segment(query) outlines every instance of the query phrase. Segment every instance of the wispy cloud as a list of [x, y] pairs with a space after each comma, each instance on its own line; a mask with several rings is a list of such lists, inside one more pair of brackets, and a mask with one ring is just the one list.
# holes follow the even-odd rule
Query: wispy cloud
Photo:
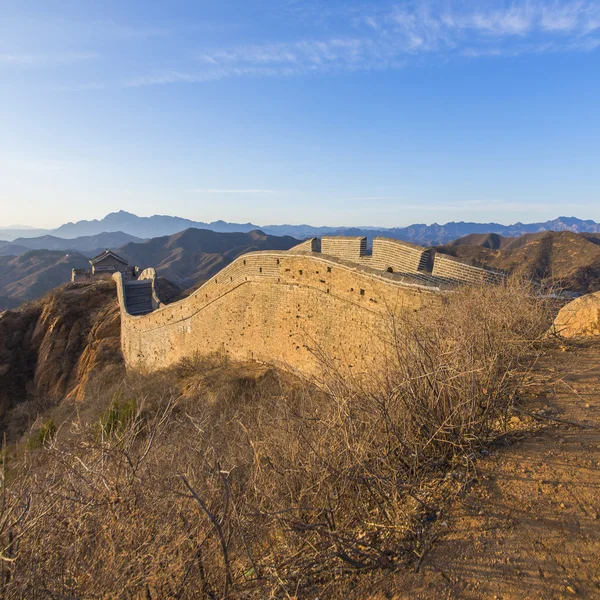
[[282, 67], [253, 67], [248, 66], [244, 67], [219, 68], [206, 72], [197, 72], [169, 71], [159, 72], [151, 75], [137, 76], [127, 81], [126, 84], [129, 87], [139, 87], [153, 85], [159, 85], [173, 83], [204, 83], [237, 76], [258, 77], [287, 76], [299, 75], [307, 71], [305, 68]]
[[0, 53], [0, 65], [27, 66], [31, 67], [42, 66], [53, 66], [80, 62], [97, 58], [99, 54], [88, 52], [68, 52], [66, 53], [32, 54], [22, 53]]
[[231, 77], [286, 77], [328, 72], [391, 68], [398, 68], [404, 66], [404, 62], [393, 54], [388, 52], [386, 57], [383, 48], [379, 47], [370, 40], [363, 40], [351, 38], [337, 38], [326, 41], [315, 41], [307, 40], [291, 44], [273, 44], [248, 46], [199, 54], [196, 60], [201, 66], [182, 71], [164, 71], [132, 78], [126, 82], [127, 86], [135, 87], [173, 83], [203, 83]]
[[522, 0], [518, 1], [487, 3], [447, 3], [436, 9], [435, 3], [425, 1], [406, 5], [402, 8], [395, 7], [391, 12], [375, 19], [376, 23], [395, 22], [399, 27], [399, 32], [408, 32], [436, 43], [458, 43], [466, 35], [523, 36], [536, 33], [553, 32], [575, 32], [579, 34], [586, 34], [598, 28], [600, 15], [600, 4], [595, 0]]
[[[400, 68], [425, 57], [447, 58], [452, 57], [508, 57], [534, 53], [592, 51], [600, 45], [600, 0], [505, 0], [493, 3], [476, 3], [463, 0], [410, 0], [400, 5], [383, 3], [376, 12], [367, 4], [357, 5], [346, 14], [346, 24], [342, 33], [321, 39], [306, 39], [205, 49], [196, 55], [194, 65], [188, 62], [185, 69], [143, 75], [131, 79], [127, 84], [134, 86], [153, 85], [179, 82], [198, 83], [239, 76], [284, 76], [333, 72]], [[295, 10], [307, 10], [305, 1], [291, 0], [288, 4]], [[327, 12], [336, 24], [340, 21]]]
[[259, 65], [323, 65], [363, 59], [365, 55], [376, 49], [372, 40], [347, 37], [339, 37], [323, 41], [317, 40], [305, 40], [292, 43], [276, 43], [260, 45], [250, 45], [228, 50], [217, 50], [210, 53], [202, 53], [196, 58], [201, 62], [213, 65], [250, 64]]
[[19, 159], [11, 157], [6, 157], [0, 156], [0, 171], [5, 170], [11, 173], [19, 172], [39, 174], [50, 174], [58, 172], [79, 170], [83, 164], [75, 161], [44, 158], [35, 158]]
[[131, 79], [126, 84], [131, 87], [137, 87], [151, 85], [158, 85], [181, 82], [190, 83], [206, 82], [221, 78], [215, 73], [204, 73], [193, 74], [180, 71], [166, 71], [150, 75], [138, 76]]

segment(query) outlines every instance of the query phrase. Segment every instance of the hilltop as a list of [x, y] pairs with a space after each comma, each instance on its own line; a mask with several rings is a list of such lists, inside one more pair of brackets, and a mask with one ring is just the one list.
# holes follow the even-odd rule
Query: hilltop
[[175, 234], [190, 228], [209, 229], [218, 232], [247, 232], [260, 228], [252, 223], [241, 224], [230, 223], [220, 220], [208, 223], [174, 216], [162, 215], [154, 215], [150, 217], [140, 217], [134, 214], [121, 210], [107, 215], [103, 219], [83, 220], [64, 224], [55, 229], [44, 230], [38, 229], [26, 229], [10, 228], [0, 229], [0, 238], [12, 241], [16, 238], [21, 237], [27, 238], [36, 236], [49, 235], [65, 238], [92, 237], [107, 232], [122, 232], [142, 238], [149, 238]]
[[[45, 243], [64, 248], [74, 245], [82, 248], [82, 252], [62, 250], [25, 250], [18, 256], [0, 257], [0, 310], [17, 307], [21, 302], [37, 298], [56, 286], [70, 280], [71, 269], [88, 267], [88, 257], [99, 250], [84, 252], [84, 248], [93, 248], [99, 243], [127, 239], [131, 240], [120, 247], [109, 246], [133, 265], [156, 268], [160, 275], [174, 282], [181, 288], [191, 288], [212, 276], [242, 254], [258, 250], [288, 250], [299, 243], [297, 238], [272, 236], [259, 230], [243, 233], [225, 233], [191, 228], [175, 234], [142, 241], [122, 233], [61, 240], [54, 237], [24, 239], [19, 242], [41, 247]], [[494, 233], [472, 234], [435, 248], [439, 252], [451, 255], [471, 264], [490, 267], [559, 285], [568, 290], [583, 293], [600, 289], [600, 234], [563, 231], [528, 234], [517, 237], [508, 237]]]
[[[65, 402], [78, 401], [93, 395], [90, 384], [105, 385], [101, 382], [118, 382], [124, 377], [125, 371], [121, 350], [121, 322], [114, 283], [110, 280], [98, 280], [87, 283], [67, 283], [16, 311], [0, 312], [0, 433], [8, 431], [10, 440], [14, 440], [35, 420], [36, 416], [61, 405]], [[164, 305], [174, 301], [182, 291], [163, 277], [156, 281], [156, 290]]]
[[[194, 287], [220, 270], [241, 254], [257, 250], [286, 250], [298, 244], [298, 239], [288, 236], [275, 236], [260, 230], [224, 233], [205, 229], [189, 228], [174, 234], [144, 240], [124, 232], [108, 233], [69, 239], [49, 235], [0, 243], [0, 309], [14, 308], [24, 301], [37, 298], [54, 287], [69, 280], [71, 268], [87, 268], [89, 258], [107, 247], [126, 258], [131, 265], [156, 268], [160, 274], [184, 288]], [[570, 291], [583, 293], [600, 289], [600, 232], [544, 231], [512, 237], [486, 231], [461, 237], [434, 248], [438, 251], [478, 266], [485, 266], [559, 285]], [[461, 229], [460, 223], [429, 236], [432, 230], [413, 226], [409, 237], [445, 237]], [[399, 234], [399, 230], [370, 230], [346, 229], [341, 234], [374, 236]], [[551, 226], [596, 229], [594, 222], [562, 219]], [[1, 257], [9, 253], [19, 255]], [[305, 235], [311, 228], [302, 230]]]
[[30, 250], [16, 257], [12, 256], [0, 257], [0, 310], [17, 307], [21, 302], [38, 298], [48, 291], [70, 280], [72, 268], [84, 268], [89, 265], [88, 258], [76, 252], [67, 254], [60, 251], [38, 250]]

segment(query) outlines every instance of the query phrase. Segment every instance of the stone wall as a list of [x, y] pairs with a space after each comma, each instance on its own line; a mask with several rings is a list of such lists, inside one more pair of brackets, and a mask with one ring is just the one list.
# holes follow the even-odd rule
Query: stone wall
[[355, 262], [361, 262], [361, 258], [366, 255], [367, 245], [367, 241], [366, 237], [325, 236], [321, 240], [321, 252], [327, 255], [337, 257]]
[[90, 269], [77, 268], [79, 269], [72, 269], [71, 282], [75, 283], [76, 282], [83, 282], [88, 281], [92, 278], [92, 274]]
[[423, 247], [405, 242], [388, 238], [376, 237], [373, 242], [372, 256], [370, 262], [370, 266], [376, 269], [393, 272], [411, 273], [415, 273], [427, 271], [430, 265], [431, 251]]
[[162, 307], [147, 316], [135, 317], [127, 314], [124, 307], [122, 274], [115, 274], [122, 313], [122, 348], [127, 366], [152, 370], [166, 367], [194, 354], [225, 353], [236, 359], [252, 359], [270, 363], [311, 376], [319, 376], [322, 362], [316, 356], [323, 354], [337, 366], [355, 373], [368, 372], [381, 361], [381, 346], [379, 340], [388, 330], [390, 314], [400, 310], [419, 310], [422, 306], [441, 303], [441, 290], [406, 283], [393, 275], [383, 273], [339, 259], [291, 252], [255, 252], [240, 257], [184, 300]]
[[477, 267], [463, 263], [453, 257], [437, 253], [436, 252], [432, 274], [437, 277], [475, 284], [488, 283], [492, 284], [497, 283], [503, 280], [505, 276], [503, 273]]
[[[382, 362], [382, 341], [388, 332], [392, 314], [400, 310], [419, 310], [425, 306], [441, 307], [444, 293], [462, 283], [496, 283], [502, 280], [503, 274], [462, 263], [456, 259], [437, 253], [432, 265], [431, 250], [400, 241], [375, 237], [372, 254], [366, 255], [366, 237], [326, 237], [322, 239], [320, 249], [318, 239], [307, 240], [287, 252], [272, 251], [251, 253], [241, 256], [188, 297], [174, 304], [162, 306], [154, 293], [152, 300], [153, 313], [142, 316], [131, 316], [125, 308], [126, 275], [116, 272], [122, 316], [122, 348], [127, 366], [152, 370], [166, 367], [194, 354], [224, 353], [238, 360], [252, 359], [275, 364], [311, 376], [320, 375], [323, 355], [338, 368], [347, 369], [354, 373], [368, 373]], [[156, 280], [155, 270], [149, 269], [140, 274], [139, 280]]]

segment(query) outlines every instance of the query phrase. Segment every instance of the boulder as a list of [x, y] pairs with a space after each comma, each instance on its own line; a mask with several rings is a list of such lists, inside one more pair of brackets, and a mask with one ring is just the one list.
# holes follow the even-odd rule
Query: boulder
[[553, 332], [558, 335], [565, 338], [586, 337], [600, 336], [600, 292], [586, 295], [576, 299], [563, 307], [558, 314], [554, 322]]

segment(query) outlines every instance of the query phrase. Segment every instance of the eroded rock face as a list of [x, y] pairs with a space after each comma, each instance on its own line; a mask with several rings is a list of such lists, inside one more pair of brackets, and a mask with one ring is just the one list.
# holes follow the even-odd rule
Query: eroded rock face
[[589, 337], [600, 336], [600, 292], [583, 296], [574, 300], [562, 308], [558, 314], [554, 322], [554, 332], [564, 338]]
[[59, 403], [68, 398], [81, 400], [85, 395], [85, 389], [90, 377], [112, 368], [116, 376], [122, 376], [124, 368], [120, 347], [120, 318], [114, 285], [111, 281], [100, 281], [87, 284], [67, 284], [55, 290], [43, 298], [17, 311], [6, 311], [0, 319], [0, 433], [7, 427], [9, 411], [25, 401], [39, 400], [42, 406]]

